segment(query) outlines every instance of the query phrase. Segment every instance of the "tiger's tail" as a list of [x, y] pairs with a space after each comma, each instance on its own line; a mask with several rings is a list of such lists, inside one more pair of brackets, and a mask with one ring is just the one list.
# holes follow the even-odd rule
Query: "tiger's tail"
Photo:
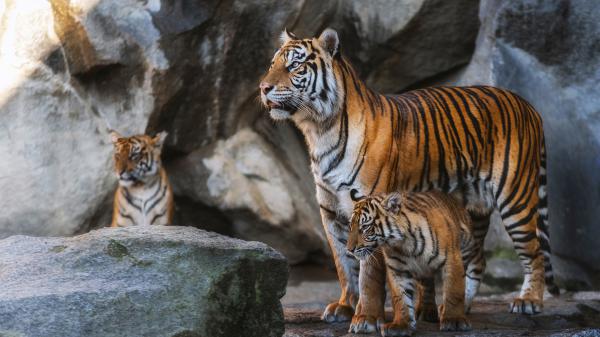
[[561, 292], [554, 282], [554, 276], [551, 261], [551, 251], [548, 227], [548, 219], [547, 198], [546, 185], [547, 181], [545, 140], [542, 138], [541, 157], [541, 162], [539, 176], [539, 192], [538, 190], [539, 199], [538, 212], [539, 214], [537, 226], [537, 235], [540, 242], [541, 250], [544, 256], [545, 283], [548, 290], [553, 296], [558, 296]]

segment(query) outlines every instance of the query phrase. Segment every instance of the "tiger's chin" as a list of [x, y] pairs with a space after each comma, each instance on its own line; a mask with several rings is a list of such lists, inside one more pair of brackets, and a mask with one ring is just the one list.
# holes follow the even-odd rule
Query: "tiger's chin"
[[119, 185], [123, 187], [129, 187], [133, 186], [137, 184], [138, 183], [134, 180], [128, 179], [130, 180], [119, 179]]
[[289, 119], [292, 115], [292, 113], [288, 111], [281, 109], [275, 108], [271, 108], [269, 112], [271, 118], [275, 120], [284, 120]]

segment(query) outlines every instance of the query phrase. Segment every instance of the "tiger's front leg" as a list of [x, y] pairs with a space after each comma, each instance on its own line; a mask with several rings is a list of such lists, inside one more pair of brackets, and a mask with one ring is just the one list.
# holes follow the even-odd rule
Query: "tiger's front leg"
[[354, 333], [368, 333], [375, 332], [378, 326], [384, 322], [385, 288], [385, 280], [386, 270], [383, 255], [380, 250], [377, 250], [370, 259], [360, 261], [359, 286], [360, 297], [356, 310], [350, 326], [349, 332]]
[[341, 290], [341, 294], [338, 301], [328, 304], [322, 316], [323, 320], [329, 323], [349, 321], [352, 317], [359, 298], [359, 290], [358, 286], [359, 272], [359, 263], [353, 256], [346, 252], [346, 242], [348, 235], [347, 222], [342, 219], [337, 219], [335, 213], [321, 209], [321, 214], [328, 242], [333, 255]]

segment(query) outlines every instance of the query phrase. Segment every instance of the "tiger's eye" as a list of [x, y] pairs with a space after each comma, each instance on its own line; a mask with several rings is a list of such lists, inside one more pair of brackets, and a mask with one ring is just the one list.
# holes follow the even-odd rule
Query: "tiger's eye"
[[297, 61], [293, 61], [295, 62], [292, 62], [288, 68], [289, 73], [290, 72], [297, 68], [300, 64], [301, 63]]

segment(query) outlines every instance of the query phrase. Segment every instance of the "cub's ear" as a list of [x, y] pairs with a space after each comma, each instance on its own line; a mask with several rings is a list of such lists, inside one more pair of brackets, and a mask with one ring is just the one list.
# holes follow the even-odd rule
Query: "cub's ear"
[[153, 138], [153, 142], [155, 147], [162, 148], [163, 145], [166, 138], [168, 134], [166, 131], [161, 131]]
[[350, 194], [351, 199], [354, 203], [355, 202], [359, 201], [365, 198], [365, 196], [361, 196], [357, 195], [360, 193], [355, 189], [351, 189]]
[[113, 144], [116, 144], [120, 138], [124, 138], [116, 131], [112, 130], [110, 133], [110, 139]]
[[331, 56], [335, 56], [339, 50], [339, 40], [337, 32], [330, 28], [326, 28], [321, 34], [318, 39], [320, 46], [328, 52], [329, 52]]
[[287, 31], [287, 27], [281, 34], [280, 37], [280, 41], [282, 44], [283, 45], [293, 40], [297, 40], [297, 37], [292, 33]]
[[383, 204], [385, 209], [390, 212], [397, 214], [400, 210], [402, 198], [400, 193], [396, 192], [390, 194], [384, 199]]

